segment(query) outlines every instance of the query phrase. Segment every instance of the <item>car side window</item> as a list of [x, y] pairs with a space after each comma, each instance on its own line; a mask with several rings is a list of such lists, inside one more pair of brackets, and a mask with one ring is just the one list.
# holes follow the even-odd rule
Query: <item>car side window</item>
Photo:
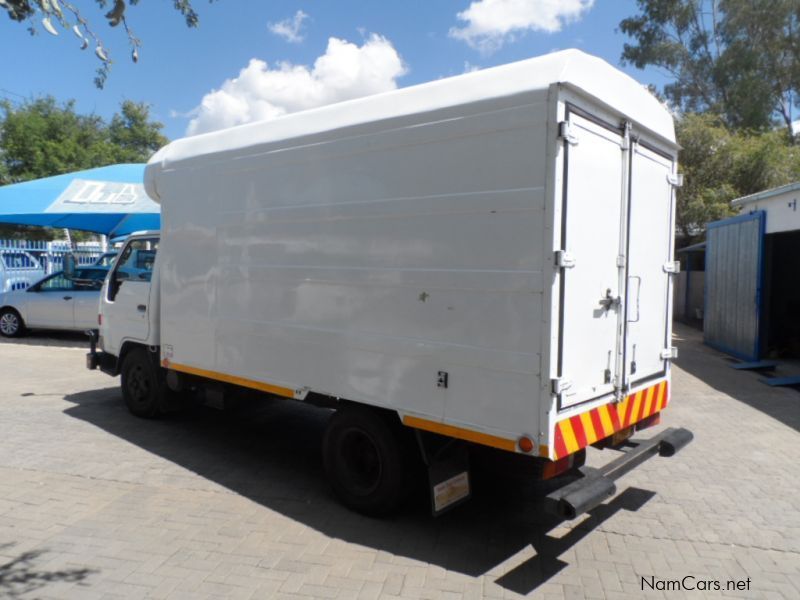
[[46, 292], [65, 291], [71, 291], [75, 289], [75, 283], [67, 279], [63, 274], [59, 273], [47, 279], [39, 284], [38, 291]]

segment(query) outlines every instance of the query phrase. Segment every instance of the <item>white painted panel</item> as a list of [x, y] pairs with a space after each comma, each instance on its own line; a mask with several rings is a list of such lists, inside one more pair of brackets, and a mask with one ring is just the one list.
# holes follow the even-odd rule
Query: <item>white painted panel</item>
[[[294, 388], [304, 388], [507, 436], [538, 431], [542, 329], [543, 269], [552, 267], [543, 254], [547, 128], [546, 94], [527, 95], [516, 104], [468, 106], [458, 116], [418, 115], [415, 122], [373, 124], [366, 130], [333, 132], [317, 142], [200, 161], [202, 166], [163, 171], [159, 181], [164, 236], [160, 247], [162, 339], [171, 349], [173, 362]], [[448, 371], [449, 388], [436, 388], [437, 371]]]
[[629, 382], [634, 382], [665, 372], [665, 362], [660, 356], [662, 351], [670, 345], [667, 338], [668, 300], [670, 277], [663, 267], [672, 260], [672, 223], [673, 189], [667, 178], [673, 168], [672, 161], [660, 156], [638, 144], [633, 144], [628, 253], [628, 291], [626, 367]]
[[800, 230], [800, 192], [794, 190], [742, 205], [740, 209], [741, 215], [761, 210], [765, 211], [765, 218], [766, 234]]
[[617, 344], [622, 307], [620, 303], [607, 309], [600, 303], [605, 297], [620, 298], [625, 294], [620, 288], [619, 267], [618, 263], [623, 201], [623, 158], [621, 136], [582, 117], [572, 114], [569, 119], [571, 132], [577, 143], [568, 147], [566, 189], [566, 225], [562, 245], [575, 261], [575, 267], [564, 269], [562, 330], [561, 337], [561, 379], [569, 384], [561, 399], [561, 406], [566, 407], [613, 392], [617, 361]]

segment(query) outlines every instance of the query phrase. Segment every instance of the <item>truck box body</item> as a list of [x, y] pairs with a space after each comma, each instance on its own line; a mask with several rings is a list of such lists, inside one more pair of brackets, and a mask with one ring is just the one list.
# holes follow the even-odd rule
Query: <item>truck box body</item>
[[661, 410], [668, 399], [673, 214], [677, 148], [670, 114], [645, 88], [602, 61], [574, 50], [174, 142], [152, 157], [144, 178], [149, 195], [162, 204], [162, 232], [158, 256], [159, 344], [163, 367], [302, 399], [313, 393], [396, 410], [407, 425], [514, 451], [523, 436], [533, 442], [532, 454], [558, 459]]

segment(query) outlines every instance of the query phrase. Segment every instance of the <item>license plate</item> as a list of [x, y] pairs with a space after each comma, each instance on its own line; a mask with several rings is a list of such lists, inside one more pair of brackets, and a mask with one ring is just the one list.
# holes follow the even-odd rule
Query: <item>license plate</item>
[[468, 497], [470, 493], [470, 488], [468, 472], [464, 471], [434, 486], [433, 489], [434, 511], [438, 513], [448, 507]]

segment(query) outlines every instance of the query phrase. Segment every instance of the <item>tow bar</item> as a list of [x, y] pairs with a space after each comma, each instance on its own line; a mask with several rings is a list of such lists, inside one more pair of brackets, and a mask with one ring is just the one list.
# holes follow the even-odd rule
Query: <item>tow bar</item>
[[693, 440], [693, 434], [685, 428], [669, 428], [652, 438], [645, 440], [629, 440], [625, 445], [633, 447], [621, 456], [599, 469], [588, 467], [581, 467], [581, 478], [549, 494], [545, 499], [547, 510], [565, 519], [573, 519], [597, 506], [616, 493], [615, 481], [639, 465], [657, 454], [664, 457], [671, 457]]

